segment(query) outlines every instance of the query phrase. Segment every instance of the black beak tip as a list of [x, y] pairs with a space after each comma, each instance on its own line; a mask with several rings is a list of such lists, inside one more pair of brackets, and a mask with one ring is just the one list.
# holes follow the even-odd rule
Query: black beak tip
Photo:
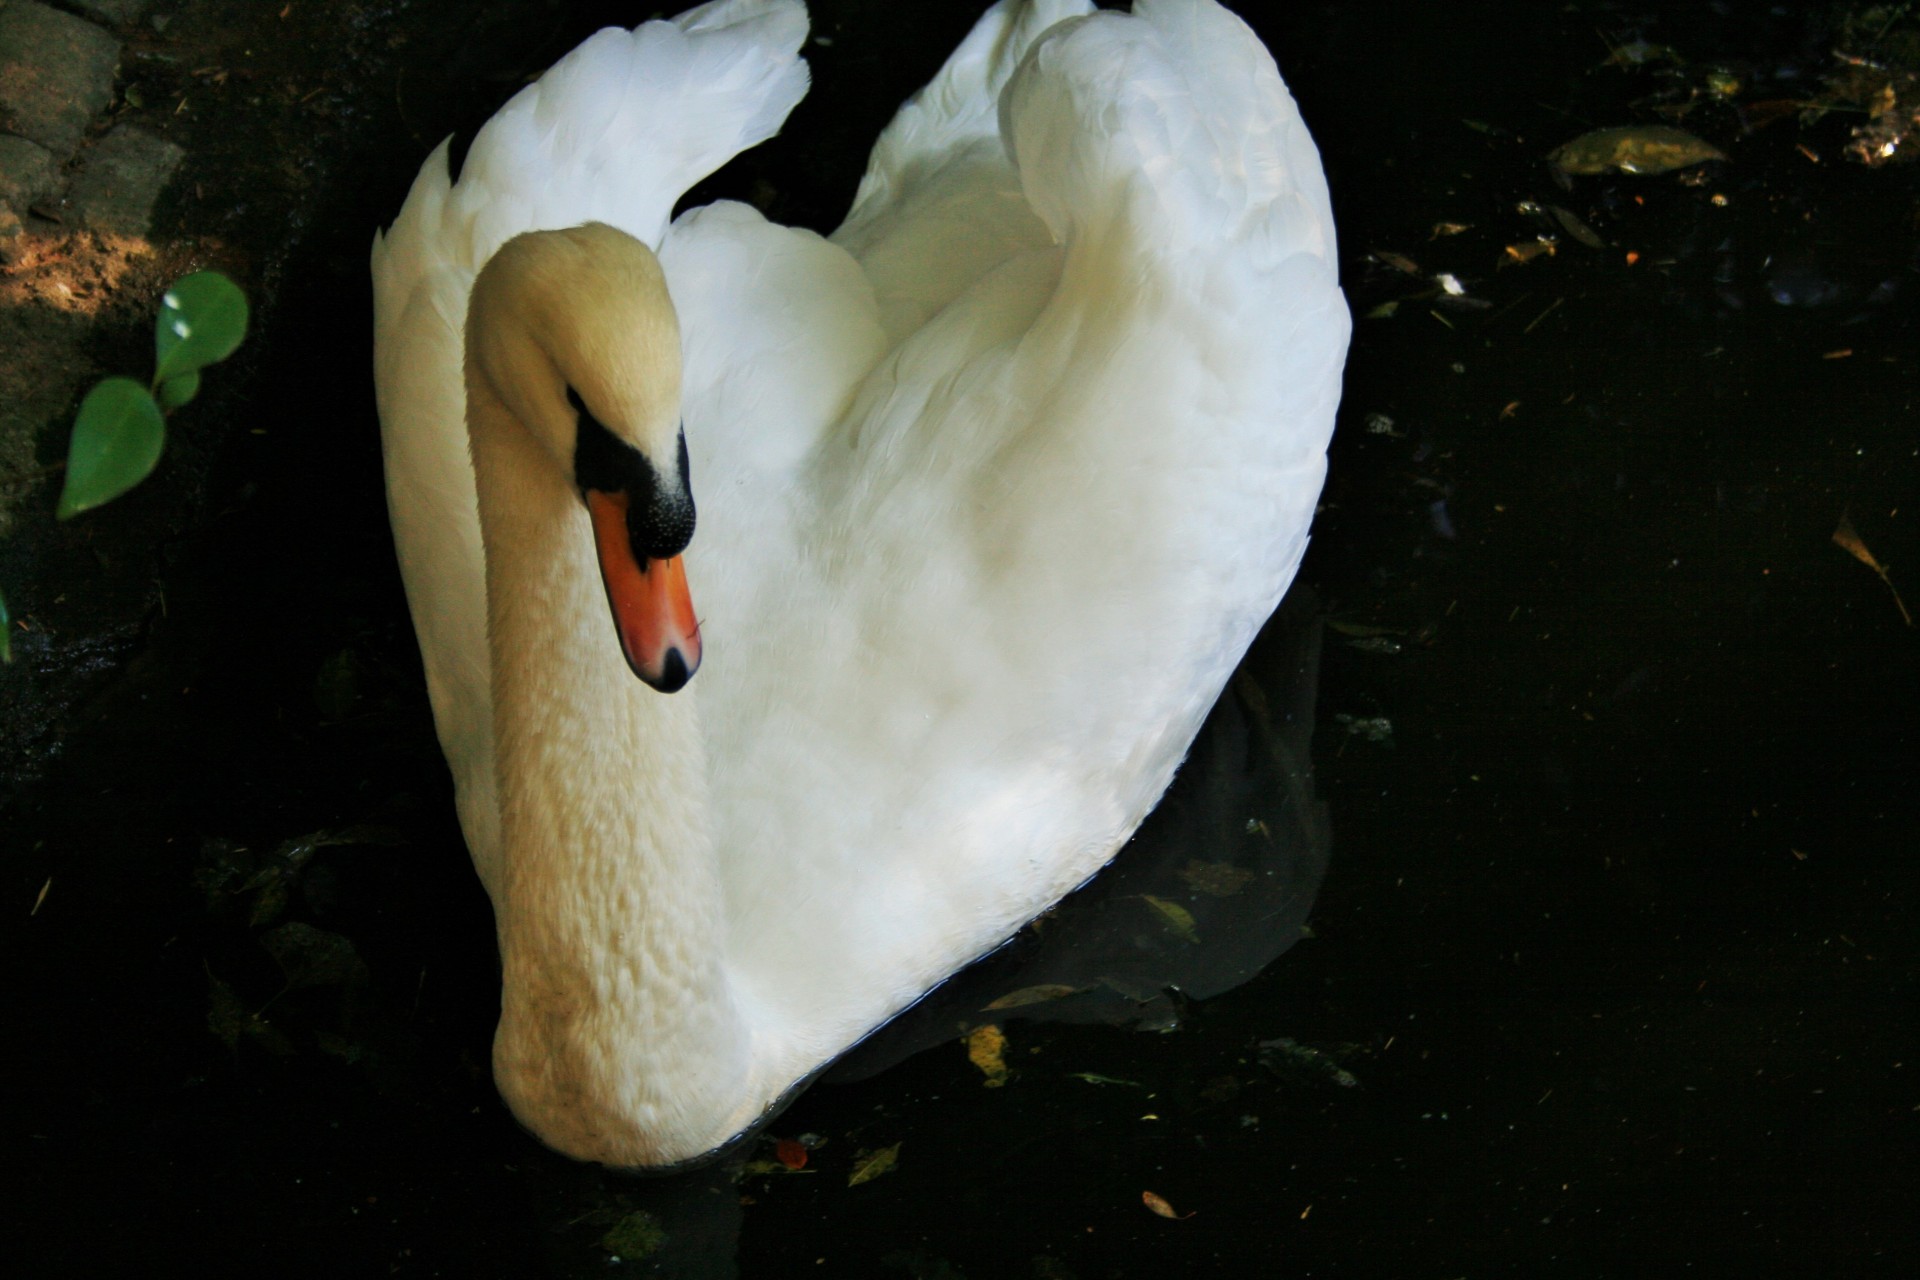
[[671, 694], [681, 689], [691, 680], [693, 673], [679, 647], [668, 649], [659, 673], [655, 676], [640, 673], [643, 680], [659, 692]]

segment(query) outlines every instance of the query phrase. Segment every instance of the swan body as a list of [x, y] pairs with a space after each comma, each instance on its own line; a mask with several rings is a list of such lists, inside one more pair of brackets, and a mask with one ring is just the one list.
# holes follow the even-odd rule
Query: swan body
[[[681, 193], [736, 153], [773, 135], [806, 88], [804, 8], [791, 0], [720, 0], [670, 20], [596, 34], [506, 105], [476, 137], [457, 183], [438, 149], [374, 252], [377, 387], [395, 542], [465, 835], [495, 908], [504, 977], [494, 1074], [514, 1114], [559, 1151], [620, 1166], [663, 1166], [704, 1155], [748, 1129], [811, 1073], [1098, 871], [1154, 806], [1230, 673], [1295, 574], [1321, 484], [1349, 328], [1319, 157], [1268, 55], [1244, 25], [1209, 0], [1140, 0], [1131, 16], [1062, 0], [999, 3], [881, 136], [845, 224], [827, 239], [726, 202], [668, 218]], [[660, 644], [700, 669], [683, 690], [635, 655], [612, 557], [628, 554], [585, 461], [589, 433], [636, 475], [628, 579], [679, 564], [699, 616]], [[689, 483], [691, 541], [649, 531], [645, 511], [675, 509]]]

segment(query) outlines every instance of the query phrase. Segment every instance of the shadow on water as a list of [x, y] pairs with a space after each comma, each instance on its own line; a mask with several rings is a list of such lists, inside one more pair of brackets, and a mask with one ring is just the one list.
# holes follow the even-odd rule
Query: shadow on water
[[[1684, 120], [1733, 156], [1700, 176], [1550, 178], [1540, 157], [1585, 128], [1649, 118], [1718, 62], [1779, 97], [1811, 94], [1831, 52], [1830, 17], [1807, 13], [1311, 4], [1253, 11], [1322, 144], [1356, 316], [1399, 299], [1392, 317], [1359, 321], [1325, 503], [1304, 575], [1330, 625], [1271, 631], [1142, 843], [1157, 848], [1062, 911], [1057, 951], [1025, 938], [864, 1052], [898, 1060], [867, 1080], [810, 1089], [742, 1159], [672, 1179], [630, 1180], [555, 1159], [511, 1125], [487, 1078], [497, 979], [487, 903], [465, 862], [387, 540], [367, 364], [366, 245], [441, 132], [476, 124], [525, 77], [627, 5], [340, 5], [401, 41], [286, 268], [248, 411], [263, 423], [215, 471], [213, 517], [168, 558], [165, 613], [124, 675], [74, 717], [64, 754], [6, 809], [18, 920], [0, 934], [9, 980], [17, 1253], [33, 1275], [89, 1275], [190, 1262], [200, 1274], [1124, 1276], [1245, 1274], [1250, 1263], [1326, 1275], [1788, 1271], [1899, 1274], [1912, 1264], [1916, 646], [1880, 580], [1829, 541], [1843, 511], [1900, 587], [1920, 558], [1913, 422], [1915, 170], [1841, 164], [1847, 120], [1781, 121], [1747, 134], [1726, 105], [1703, 101]], [[975, 6], [817, 2], [814, 91], [785, 136], [702, 186], [823, 230], [840, 216], [874, 132], [964, 32]], [[1035, 985], [1060, 997], [1003, 1013], [1086, 1013], [1091, 1024], [1010, 1020], [996, 1089], [954, 1041], [987, 1003]], [[1565, 207], [1605, 241], [1502, 269], [1506, 249], [1543, 229], [1520, 201]], [[1373, 252], [1454, 274], [1486, 309], [1450, 309]], [[1325, 849], [1312, 775], [1339, 834], [1305, 941], [1241, 986], [1299, 928]], [[639, 1210], [668, 1232], [659, 1254], [615, 1266], [610, 1253]], [[1684, 65], [1601, 67], [1635, 37], [1681, 50]], [[769, 1164], [773, 1138], [819, 1138], [802, 1173]], [[893, 1172], [849, 1187], [857, 1155], [899, 1145]], [[1208, 911], [1250, 908], [1280, 923], [1240, 935]], [[1296, 855], [1270, 878], [1256, 817]], [[1141, 967], [1143, 956], [1215, 962], [1219, 974]], [[1148, 1190], [1194, 1218], [1169, 1222], [1142, 1206]], [[1319, 693], [1291, 678], [1319, 645]]]

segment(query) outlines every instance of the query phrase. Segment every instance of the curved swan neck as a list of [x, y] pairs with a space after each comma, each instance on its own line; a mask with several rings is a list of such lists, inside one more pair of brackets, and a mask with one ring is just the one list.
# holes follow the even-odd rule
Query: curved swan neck
[[[586, 511], [549, 454], [501, 403], [469, 361], [468, 415], [485, 553], [497, 773], [501, 806], [503, 866], [495, 909], [503, 969], [503, 1005], [494, 1051], [496, 1078], [517, 1116], [549, 1143], [575, 1156], [616, 1164], [656, 1164], [708, 1149], [730, 1134], [686, 1133], [675, 1117], [724, 1114], [746, 1068], [745, 1037], [725, 979], [722, 893], [708, 830], [704, 751], [691, 690], [664, 696], [644, 686], [626, 668], [605, 602]], [[663, 1134], [686, 1138], [690, 1152], [662, 1149]]]

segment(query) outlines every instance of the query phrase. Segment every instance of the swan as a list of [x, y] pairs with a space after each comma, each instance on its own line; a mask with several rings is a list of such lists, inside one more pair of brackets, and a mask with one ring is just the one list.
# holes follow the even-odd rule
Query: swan
[[442, 142], [373, 251], [376, 381], [391, 528], [464, 834], [495, 911], [503, 983], [493, 1074], [514, 1116], [555, 1150], [618, 1167], [668, 1167], [709, 1155], [755, 1127], [821, 1067], [1100, 870], [1156, 803], [1234, 667], [1294, 576], [1321, 486], [1350, 324], [1319, 156], [1265, 48], [1212, 0], [1139, 0], [1131, 14], [1097, 11], [1085, 0], [1002, 0], [880, 136], [845, 222], [829, 237], [773, 224], [737, 202], [670, 214], [683, 192], [738, 152], [773, 136], [807, 88], [805, 8], [794, 0], [716, 0], [669, 20], [595, 33], [481, 128], [455, 181]]

